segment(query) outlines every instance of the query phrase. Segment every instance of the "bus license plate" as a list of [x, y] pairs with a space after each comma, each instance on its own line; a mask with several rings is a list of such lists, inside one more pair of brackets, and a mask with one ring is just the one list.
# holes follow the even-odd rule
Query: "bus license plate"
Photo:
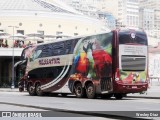
[[137, 86], [132, 86], [132, 88], [137, 88]]

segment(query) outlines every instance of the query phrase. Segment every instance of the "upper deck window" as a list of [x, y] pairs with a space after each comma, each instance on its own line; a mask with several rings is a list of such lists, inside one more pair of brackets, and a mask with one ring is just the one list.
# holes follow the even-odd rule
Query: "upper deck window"
[[147, 45], [148, 44], [147, 41], [147, 37], [145, 33], [140, 31], [120, 31], [119, 34], [119, 44], [134, 44]]

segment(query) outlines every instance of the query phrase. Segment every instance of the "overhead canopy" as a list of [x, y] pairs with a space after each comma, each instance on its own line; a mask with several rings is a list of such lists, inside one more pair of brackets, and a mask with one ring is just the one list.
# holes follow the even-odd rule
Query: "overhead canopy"
[[0, 39], [5, 39], [9, 38], [9, 34], [5, 32], [0, 31]]
[[23, 40], [27, 37], [26, 36], [20, 33], [16, 33], [18, 34], [13, 34], [15, 35], [9, 37], [12, 39], [17, 40]]
[[63, 13], [80, 14], [79, 12], [68, 6], [64, 4], [63, 6], [63, 3], [58, 1], [59, 0], [0, 0], [0, 11], [3, 10], [8, 10], [12, 11], [16, 10], [17, 12], [17, 10], [26, 11], [37, 11], [52, 12]]

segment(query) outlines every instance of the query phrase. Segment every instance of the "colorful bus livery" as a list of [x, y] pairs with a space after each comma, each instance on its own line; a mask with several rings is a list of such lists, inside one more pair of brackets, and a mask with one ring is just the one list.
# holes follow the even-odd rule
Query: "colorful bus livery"
[[87, 96], [89, 98], [95, 98], [97, 94], [108, 98], [113, 96], [120, 100], [125, 94], [134, 93], [146, 91], [148, 86], [147, 79], [147, 56], [148, 58], [147, 49], [147, 39], [146, 35], [143, 31], [130, 29], [121, 30], [117, 29], [109, 32], [92, 35], [63, 39], [54, 41], [54, 42], [35, 45], [27, 48], [22, 52], [21, 63], [20, 61], [17, 68], [22, 68], [24, 75], [19, 83], [19, 89], [23, 91], [25, 86], [30, 95], [42, 95], [45, 93], [56, 93], [64, 95], [70, 94], [74, 94], [79, 98]]

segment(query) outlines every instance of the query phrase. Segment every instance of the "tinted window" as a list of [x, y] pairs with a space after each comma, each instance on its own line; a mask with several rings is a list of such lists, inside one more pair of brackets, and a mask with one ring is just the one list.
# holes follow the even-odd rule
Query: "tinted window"
[[25, 55], [26, 51], [30, 48], [28, 47], [26, 47], [22, 52], [21, 56], [21, 60], [25, 60], [27, 56]]
[[72, 54], [75, 46], [78, 41], [80, 38], [79, 39], [71, 40], [64, 41], [53, 43], [43, 45], [37, 46], [37, 49], [35, 51], [36, 56], [35, 59], [40, 58], [53, 56], [64, 55], [68, 54]]
[[119, 44], [136, 44], [147, 45], [147, 37], [145, 33], [143, 32], [137, 31], [131, 32], [133, 31], [122, 31], [124, 32], [119, 32]]
[[102, 34], [90, 36], [84, 39], [87, 40], [95, 40], [95, 39], [99, 41], [101, 46], [101, 47], [105, 47], [109, 45], [107, 44], [110, 44], [112, 40], [113, 36], [113, 33], [111, 32], [103, 34]]
[[54, 67], [40, 68], [35, 69], [30, 71], [29, 74], [30, 79], [37, 79], [50, 78], [54, 79], [55, 78], [62, 72], [63, 66], [58, 66], [60, 67]]

